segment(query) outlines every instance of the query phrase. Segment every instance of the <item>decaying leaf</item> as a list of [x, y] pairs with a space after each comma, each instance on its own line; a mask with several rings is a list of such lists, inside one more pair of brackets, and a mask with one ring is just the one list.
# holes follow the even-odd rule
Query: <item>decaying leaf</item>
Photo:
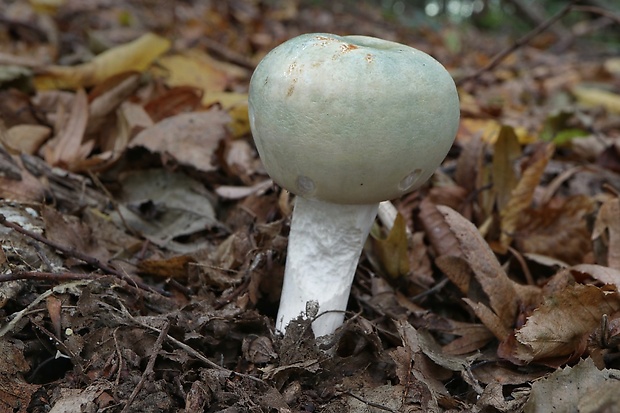
[[198, 249], [204, 246], [199, 242], [193, 242], [187, 245], [174, 241], [176, 237], [187, 236], [212, 228], [217, 222], [209, 193], [204, 188], [200, 183], [181, 173], [169, 173], [162, 169], [140, 171], [128, 174], [122, 179], [123, 189], [122, 202], [119, 206], [119, 212], [111, 215], [119, 227], [127, 225], [144, 236], [155, 244], [177, 252], [188, 252]]
[[516, 331], [516, 342], [512, 350], [511, 356], [516, 360], [526, 363], [554, 358], [578, 357], [585, 349], [585, 344], [588, 336], [600, 325], [603, 314], [612, 314], [620, 310], [620, 294], [616, 291], [604, 291], [597, 287], [592, 285], [572, 284], [545, 298], [544, 302], [527, 320], [524, 326]]
[[230, 122], [227, 113], [217, 108], [213, 108], [207, 111], [180, 114], [166, 119], [139, 133], [130, 144], [129, 147], [143, 147], [164, 157], [171, 157], [182, 165], [193, 167], [200, 171], [209, 172], [217, 170], [217, 163], [214, 155], [220, 143], [227, 135], [226, 125]]
[[5, 338], [0, 338], [0, 411], [7, 412], [22, 413], [26, 413], [29, 404], [35, 392], [39, 389], [40, 385], [36, 384], [28, 383], [22, 378], [22, 374], [27, 373], [30, 367], [23, 354], [24, 348], [24, 344], [18, 340], [9, 340]]
[[469, 302], [479, 316], [484, 317], [483, 322], [487, 321], [490, 328], [498, 338], [505, 339], [510, 333], [510, 328], [513, 324], [517, 313], [518, 299], [513, 283], [507, 276], [489, 246], [472, 223], [466, 220], [454, 210], [444, 206], [438, 206], [439, 211], [443, 214], [446, 221], [457, 239], [463, 255], [483, 290], [487, 295], [490, 308], [482, 303]]
[[553, 373], [549, 376], [533, 383], [529, 399], [524, 407], [524, 413], [545, 413], [549, 412], [566, 413], [578, 412], [582, 413], [615, 412], [620, 402], [620, 376], [617, 370], [598, 369], [590, 357], [581, 361], [573, 367], [566, 367]]
[[518, 227], [514, 229], [513, 235], [515, 243], [520, 251], [551, 257], [571, 265], [584, 262], [585, 257], [592, 251], [590, 232], [586, 218], [594, 210], [594, 202], [588, 196], [574, 196], [561, 203], [547, 204], [535, 209], [527, 209], [520, 214]]
[[100, 262], [106, 262], [110, 256], [108, 251], [99, 245], [98, 238], [93, 234], [92, 229], [74, 217], [70, 216], [64, 216], [54, 209], [49, 207], [43, 207], [41, 214], [45, 224], [45, 232], [47, 238], [58, 243], [74, 249], [86, 255], [97, 258]]
[[579, 264], [569, 268], [570, 272], [577, 273], [586, 274], [594, 279], [599, 281], [605, 284], [611, 285], [615, 285], [617, 290], [620, 291], [620, 270], [613, 268], [598, 265], [590, 264]]

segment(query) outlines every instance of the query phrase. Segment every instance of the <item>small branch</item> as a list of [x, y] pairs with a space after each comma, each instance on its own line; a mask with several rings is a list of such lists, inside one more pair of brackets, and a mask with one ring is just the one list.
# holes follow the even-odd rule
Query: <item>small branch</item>
[[10, 281], [28, 279], [52, 281], [84, 280], [94, 280], [102, 277], [104, 275], [97, 274], [62, 272], [59, 273], [43, 272], [21, 271], [8, 274], [4, 274], [0, 275], [0, 283]]
[[352, 397], [365, 404], [368, 406], [381, 410], [394, 413], [398, 413], [398, 410], [393, 409], [382, 405], [377, 403], [366, 400], [361, 397], [356, 395], [350, 391], [344, 391], [340, 393], [351, 397]]
[[[166, 334], [164, 338], [174, 345], [178, 347], [199, 360], [209, 367], [225, 372], [231, 376], [235, 375], [240, 377], [249, 379], [262, 384], [266, 384], [262, 379], [246, 374], [236, 372], [225, 368], [212, 361], [195, 349], [171, 336]], [[147, 324], [141, 322], [132, 317], [130, 313], [125, 309], [123, 308], [122, 312], [134, 323], [142, 327], [152, 331], [161, 333], [160, 330]]]
[[153, 368], [158, 354], [162, 347], [163, 342], [166, 337], [171, 324], [169, 319], [159, 333], [159, 335], [154, 345], [147, 365], [138, 383], [132, 392], [130, 396], [121, 413], [125, 413], [128, 412], [131, 405], [144, 385], [149, 375], [153, 374]]
[[562, 18], [575, 8], [574, 3], [578, 0], [573, 0], [556, 14], [544, 22], [524, 36], [519, 39], [509, 47], [494, 56], [488, 64], [471, 75], [467, 76], [456, 81], [457, 86], [460, 86], [465, 83], [476, 79], [484, 73], [493, 69], [499, 65], [504, 59], [516, 50], [528, 43], [535, 37], [546, 30], [556, 22]]
[[0, 225], [10, 228], [24, 235], [49, 246], [68, 256], [76, 258], [88, 264], [129, 283], [143, 290], [164, 295], [169, 295], [165, 291], [156, 289], [138, 280], [135, 280], [128, 275], [102, 262], [96, 258], [83, 253], [73, 247], [69, 247], [50, 240], [38, 234], [25, 229], [17, 224], [7, 220], [5, 216], [0, 213]]

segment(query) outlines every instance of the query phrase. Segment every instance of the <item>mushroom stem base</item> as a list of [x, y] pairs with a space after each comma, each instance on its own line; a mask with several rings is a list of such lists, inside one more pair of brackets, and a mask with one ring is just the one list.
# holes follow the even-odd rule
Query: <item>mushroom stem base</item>
[[291, 224], [281, 303], [276, 321], [276, 329], [283, 333], [289, 323], [300, 316], [311, 318], [318, 315], [312, 325], [315, 336], [319, 337], [333, 333], [343, 322], [352, 283], [361, 253], [371, 227], [377, 214], [378, 204], [348, 205], [330, 203], [297, 197]]

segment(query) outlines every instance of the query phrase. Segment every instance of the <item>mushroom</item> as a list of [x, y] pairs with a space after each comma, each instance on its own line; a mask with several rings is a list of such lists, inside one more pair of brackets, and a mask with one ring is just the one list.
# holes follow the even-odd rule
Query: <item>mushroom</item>
[[408, 46], [378, 38], [315, 33], [301, 35], [285, 42], [268, 53], [257, 66], [250, 81], [249, 98], [250, 125], [258, 152], [267, 172], [277, 184], [296, 195], [290, 230], [282, 294], [275, 329], [284, 333], [288, 324], [300, 316], [313, 319], [312, 328], [316, 337], [332, 334], [342, 323], [359, 258], [381, 201], [393, 199], [418, 188], [431, 176], [447, 154], [455, 138], [459, 120], [459, 101], [454, 81], [444, 67], [429, 55]]

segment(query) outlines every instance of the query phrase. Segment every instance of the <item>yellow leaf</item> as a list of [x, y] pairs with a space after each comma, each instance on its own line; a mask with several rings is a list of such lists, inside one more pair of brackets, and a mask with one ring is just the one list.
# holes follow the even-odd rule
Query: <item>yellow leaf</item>
[[373, 239], [374, 250], [379, 260], [387, 275], [392, 279], [397, 279], [408, 274], [409, 272], [408, 245], [406, 226], [405, 221], [401, 214], [397, 214], [394, 224], [386, 239]]
[[66, 0], [30, 0], [30, 3], [35, 11], [42, 13], [51, 14], [55, 14], [58, 9], [66, 3]]
[[533, 156], [535, 158], [531, 165], [525, 170], [517, 185], [512, 192], [510, 199], [506, 205], [500, 212], [501, 221], [500, 225], [502, 232], [500, 239], [500, 244], [503, 248], [507, 248], [512, 241], [514, 234], [525, 211], [530, 208], [536, 187], [539, 183], [545, 168], [554, 151], [554, 145], [548, 144], [540, 147]]
[[166, 84], [171, 87], [180, 86], [191, 86], [203, 90], [205, 94], [211, 92], [220, 92], [225, 89], [228, 81], [228, 76], [226, 72], [217, 67], [216, 61], [203, 52], [194, 50], [180, 54], [176, 54], [163, 57], [159, 62], [160, 66], [165, 70], [164, 74]]
[[[462, 118], [461, 123], [461, 129], [463, 129], [469, 134], [477, 133], [481, 135], [482, 140], [487, 143], [493, 144], [497, 141], [502, 125], [494, 119]], [[514, 127], [514, 131], [518, 139], [519, 144], [523, 145], [533, 143], [537, 141], [537, 137], [529, 133], [527, 129], [523, 127]]]
[[35, 87], [39, 90], [56, 89], [76, 89], [93, 86], [114, 75], [130, 71], [144, 71], [151, 65], [153, 61], [168, 50], [170, 46], [170, 41], [164, 38], [151, 33], [148, 33], [133, 41], [110, 49], [97, 56], [90, 62], [71, 67], [61, 66], [46, 66], [34, 80]]
[[250, 129], [248, 111], [248, 96], [246, 93], [228, 92], [211, 92], [204, 95], [202, 99], [202, 104], [205, 106], [210, 106], [214, 104], [218, 104], [227, 111], [231, 118], [229, 126], [232, 134], [235, 138], [243, 136], [249, 133]]
[[502, 126], [498, 135], [494, 148], [492, 169], [493, 177], [493, 191], [495, 195], [497, 206], [500, 210], [504, 208], [510, 199], [512, 190], [517, 186], [517, 179], [514, 168], [514, 163], [521, 155], [521, 150], [517, 136], [513, 128], [509, 126]]
[[620, 113], [620, 95], [604, 90], [590, 87], [580, 86], [572, 88], [572, 92], [578, 102], [586, 106], [602, 106], [610, 112], [616, 113]]

